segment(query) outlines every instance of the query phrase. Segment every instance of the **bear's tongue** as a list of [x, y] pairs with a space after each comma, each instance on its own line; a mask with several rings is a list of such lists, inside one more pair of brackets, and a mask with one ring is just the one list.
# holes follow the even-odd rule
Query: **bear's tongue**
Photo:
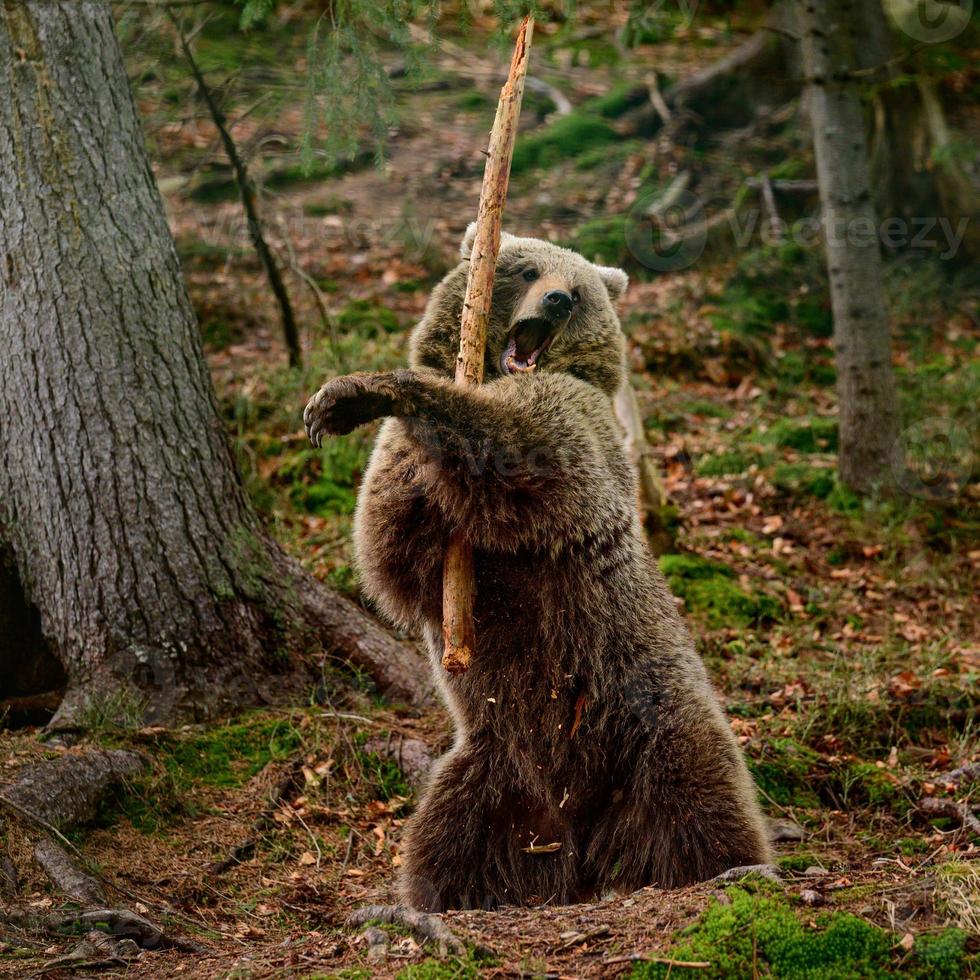
[[502, 361], [506, 372], [528, 372], [534, 370], [538, 357], [549, 342], [552, 325], [542, 318], [532, 318], [519, 323], [513, 332], [509, 341], [505, 348]]

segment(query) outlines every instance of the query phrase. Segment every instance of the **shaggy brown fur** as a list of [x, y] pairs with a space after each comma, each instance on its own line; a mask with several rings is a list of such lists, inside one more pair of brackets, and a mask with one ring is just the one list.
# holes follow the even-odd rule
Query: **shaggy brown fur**
[[[636, 511], [635, 475], [626, 457], [609, 400], [624, 376], [624, 340], [612, 303], [626, 286], [626, 276], [540, 240], [505, 237], [498, 262], [484, 386], [466, 391], [451, 384], [468, 263], [462, 262], [437, 288], [412, 340], [411, 370], [339, 378], [327, 383], [306, 408], [307, 427], [315, 444], [325, 432], [341, 433], [375, 417], [387, 416], [361, 490], [356, 519], [356, 544], [365, 590], [394, 622], [422, 632], [457, 729], [456, 745], [436, 765], [428, 790], [406, 830], [400, 886], [404, 900], [423, 910], [578, 901], [608, 889], [630, 890], [653, 883], [671, 887], [712, 877], [730, 867], [767, 862], [770, 851], [749, 773], [664, 579], [644, 543]], [[441, 563], [450, 530], [464, 528], [475, 551], [477, 646], [469, 672], [452, 678], [441, 669]], [[532, 371], [508, 373], [501, 363], [521, 316], [533, 315], [545, 296], [527, 301], [541, 280], [577, 299], [570, 317], [558, 319], [553, 342]]]

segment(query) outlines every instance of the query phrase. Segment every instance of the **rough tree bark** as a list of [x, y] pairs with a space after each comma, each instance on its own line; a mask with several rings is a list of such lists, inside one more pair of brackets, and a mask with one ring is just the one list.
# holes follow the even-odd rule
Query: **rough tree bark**
[[[353, 605], [322, 588], [267, 538], [245, 494], [218, 411], [195, 321], [152, 173], [107, 3], [20, 2], [0, 4], [0, 284], [0, 536], [14, 558], [21, 604], [35, 606], [46, 643], [67, 674], [68, 689], [54, 723], [76, 725], [93, 700], [127, 701], [151, 721], [206, 717], [229, 707], [306, 692], [316, 651], [374, 672], [383, 691], [401, 700], [424, 700], [428, 675], [417, 652], [393, 640]], [[0, 635], [0, 662], [23, 662], [36, 655], [27, 627], [25, 643]]]
[[839, 472], [843, 483], [858, 491], [867, 491], [890, 480], [899, 428], [899, 413], [892, 369], [889, 323], [876, 215], [870, 191], [868, 153], [858, 80], [854, 74], [861, 37], [860, 3], [855, 0], [802, 0], [798, 9], [808, 102], [820, 191], [825, 248], [829, 272], [838, 379], [839, 421]]

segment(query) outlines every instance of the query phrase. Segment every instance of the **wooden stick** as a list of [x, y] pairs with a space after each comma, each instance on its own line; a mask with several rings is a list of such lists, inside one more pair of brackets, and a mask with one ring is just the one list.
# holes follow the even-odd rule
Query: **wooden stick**
[[[490, 138], [479, 206], [475, 237], [473, 242], [461, 323], [460, 349], [456, 365], [455, 382], [462, 386], [479, 385], [483, 378], [487, 326], [491, 305], [495, 267], [499, 249], [503, 208], [505, 202], [533, 31], [533, 21], [528, 15], [520, 26], [508, 78], [502, 89]], [[462, 674], [469, 666], [475, 645], [473, 610], [475, 583], [472, 549], [458, 530], [448, 542], [443, 571], [443, 630], [444, 642], [443, 667], [451, 674]]]

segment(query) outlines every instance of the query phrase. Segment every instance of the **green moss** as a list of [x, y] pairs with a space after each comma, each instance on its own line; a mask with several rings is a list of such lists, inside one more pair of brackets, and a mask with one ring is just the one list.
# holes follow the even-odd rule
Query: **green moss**
[[534, 131], [519, 141], [515, 147], [512, 165], [512, 174], [517, 175], [534, 169], [551, 168], [574, 158], [591, 149], [616, 143], [620, 140], [619, 134], [600, 116], [574, 110], [540, 131]]
[[675, 595], [683, 599], [687, 610], [709, 628], [716, 629], [727, 627], [742, 628], [754, 625], [778, 616], [782, 608], [777, 601], [763, 594], [746, 592], [734, 580], [734, 572], [727, 566], [691, 555], [667, 554], [660, 557], [660, 567]]
[[396, 975], [397, 980], [476, 980], [481, 974], [481, 965], [477, 962], [473, 953], [469, 953], [466, 957], [454, 957], [447, 959], [428, 958], [419, 963], [406, 966]]
[[767, 440], [782, 448], [792, 448], [804, 453], [835, 452], [838, 445], [838, 427], [836, 419], [813, 417], [803, 420], [780, 419], [766, 433]]
[[[731, 888], [726, 891], [727, 904], [714, 900], [688, 934], [670, 953], [670, 959], [711, 963], [710, 970], [697, 973], [713, 978], [739, 978], [766, 975], [787, 980], [857, 980], [878, 977], [891, 971], [893, 942], [889, 933], [849, 913], [839, 912], [818, 916], [813, 924], [801, 922], [785, 898], [781, 895], [755, 894], [741, 888]], [[652, 980], [680, 972], [668, 964], [646, 963], [635, 966], [632, 976], [638, 980]]]
[[603, 118], [612, 119], [620, 117], [627, 111], [644, 103], [648, 98], [642, 86], [623, 84], [615, 87], [606, 94], [589, 100], [581, 105], [581, 110], [589, 114], [597, 115]]
[[814, 772], [821, 759], [816, 752], [790, 737], [768, 738], [753, 748], [747, 761], [751, 772], [758, 786], [775, 803], [786, 806], [815, 807], [819, 805], [819, 800], [814, 791]]
[[152, 770], [134, 779], [129, 785], [105, 802], [98, 818], [99, 825], [111, 824], [126, 816], [136, 828], [146, 833], [156, 833], [172, 818], [195, 814], [194, 806], [188, 795], [195, 785], [223, 788], [233, 788], [243, 785], [271, 761], [289, 758], [301, 745], [301, 733], [290, 718], [255, 711], [222, 725], [161, 733], [155, 736], [153, 756], [155, 764]]
[[759, 457], [738, 451], [728, 451], [701, 457], [695, 465], [695, 472], [702, 476], [720, 476], [745, 473], [752, 464], [758, 462]]
[[394, 797], [411, 798], [412, 790], [401, 768], [394, 759], [382, 757], [375, 753], [362, 752], [361, 755], [365, 773], [371, 777], [376, 787], [380, 799], [388, 801]]
[[794, 872], [803, 872], [812, 867], [821, 865], [819, 859], [809, 852], [797, 853], [799, 854], [786, 855], [779, 857], [777, 863], [781, 869]]
[[828, 468], [819, 468], [801, 463], [781, 463], [776, 465], [771, 477], [771, 482], [776, 489], [792, 495], [803, 495], [825, 500], [831, 493], [836, 485], [835, 471]]
[[[914, 950], [913, 971], [916, 976], [933, 980], [955, 980], [973, 973], [968, 968], [968, 959], [966, 954], [967, 934], [963, 929], [950, 927], [937, 934], [917, 936]], [[969, 961], [975, 961], [977, 957], [969, 957]]]
[[401, 330], [401, 325], [396, 314], [386, 306], [364, 299], [358, 299], [350, 302], [340, 313], [337, 318], [338, 325], [345, 330], [360, 335], [363, 339], [383, 332], [393, 333]]
[[290, 499], [298, 510], [323, 516], [335, 514], [352, 514], [356, 506], [357, 488], [360, 477], [366, 467], [369, 454], [369, 443], [362, 433], [354, 433], [348, 436], [329, 440], [318, 450], [304, 449], [291, 455], [278, 471], [277, 478], [290, 486]]
[[626, 242], [625, 218], [621, 215], [613, 215], [593, 218], [585, 222], [576, 229], [570, 243], [573, 248], [589, 260], [620, 266], [630, 264], [630, 256]]

